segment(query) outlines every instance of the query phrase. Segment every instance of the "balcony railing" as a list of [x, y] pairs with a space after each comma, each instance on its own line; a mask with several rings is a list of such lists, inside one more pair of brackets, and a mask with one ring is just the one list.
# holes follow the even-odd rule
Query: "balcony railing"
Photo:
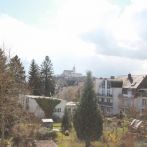
[[106, 98], [112, 98], [112, 95], [107, 95], [97, 94], [97, 97]]
[[99, 106], [100, 105], [111, 106], [114, 104], [112, 102], [108, 102], [98, 101]]

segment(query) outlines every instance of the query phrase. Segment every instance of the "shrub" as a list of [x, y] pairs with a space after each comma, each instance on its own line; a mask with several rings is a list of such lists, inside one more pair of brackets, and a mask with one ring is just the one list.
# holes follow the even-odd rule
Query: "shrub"
[[37, 139], [42, 140], [53, 139], [54, 141], [57, 137], [57, 133], [56, 132], [51, 130], [47, 128], [42, 127], [42, 128], [38, 130], [37, 135]]

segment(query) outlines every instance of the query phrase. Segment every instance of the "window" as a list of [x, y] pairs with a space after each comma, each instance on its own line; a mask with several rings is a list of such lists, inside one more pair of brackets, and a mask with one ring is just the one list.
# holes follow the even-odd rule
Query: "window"
[[102, 95], [105, 96], [105, 89], [102, 89]]
[[101, 98], [101, 102], [104, 102], [105, 99], [103, 98]]
[[56, 111], [57, 112], [61, 112], [61, 108], [57, 108]]
[[111, 107], [107, 107], [107, 113], [111, 113], [112, 112], [112, 108]]
[[107, 96], [111, 96], [110, 91], [110, 89], [108, 89], [107, 92]]
[[107, 82], [107, 89], [110, 89], [111, 85], [111, 83], [109, 82]]
[[142, 105], [147, 105], [147, 99], [142, 99]]
[[125, 87], [122, 92], [124, 93], [122, 94], [127, 94], [127, 89]]
[[112, 99], [110, 99], [110, 103], [112, 103]]
[[110, 103], [110, 99], [108, 97], [107, 102], [108, 103]]
[[103, 81], [102, 86], [102, 88], [105, 88], [105, 81]]

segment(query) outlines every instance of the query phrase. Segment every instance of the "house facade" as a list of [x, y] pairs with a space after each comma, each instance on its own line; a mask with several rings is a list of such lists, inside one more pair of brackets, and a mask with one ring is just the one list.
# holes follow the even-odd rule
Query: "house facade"
[[97, 100], [100, 110], [106, 115], [114, 115], [120, 113], [120, 111], [122, 111], [126, 113], [128, 112], [130, 108], [134, 108], [138, 112], [141, 114], [146, 109], [147, 103], [147, 77], [144, 75], [133, 75], [129, 74], [125, 76], [112, 77], [110, 78], [102, 78], [96, 79], [96, 86]]
[[96, 79], [96, 88], [97, 98], [97, 102], [99, 106], [99, 108], [104, 115], [108, 115], [117, 114], [119, 110], [118, 102], [118, 98], [119, 96], [122, 92], [122, 81], [117, 80], [112, 78], [108, 79], [104, 78], [99, 78], [101, 79]]
[[23, 107], [24, 110], [30, 113], [33, 113], [36, 117], [41, 118], [45, 118], [45, 114], [44, 112], [37, 102], [36, 99], [55, 99], [60, 100], [60, 103], [56, 105], [54, 109], [53, 116], [60, 118], [62, 118], [64, 114], [64, 110], [67, 102], [65, 101], [67, 100], [64, 100], [56, 98], [42, 96], [26, 95], [20, 95], [19, 98], [20, 102]]

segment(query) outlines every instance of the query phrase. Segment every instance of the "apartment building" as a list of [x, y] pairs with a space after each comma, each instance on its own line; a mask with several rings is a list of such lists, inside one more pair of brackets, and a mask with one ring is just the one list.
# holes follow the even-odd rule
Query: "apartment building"
[[97, 100], [100, 110], [106, 115], [113, 115], [117, 114], [121, 111], [126, 112], [131, 108], [133, 108], [141, 114], [147, 109], [147, 77], [144, 75], [135, 75], [127, 74], [129, 75], [115, 77], [107, 78], [102, 78], [96, 79], [96, 86]]
[[122, 81], [120, 81], [116, 79], [114, 79], [114, 77], [109, 78], [111, 79], [104, 78], [96, 79], [96, 86], [97, 100], [99, 107], [103, 114], [104, 113], [105, 115], [109, 115], [116, 114], [119, 112], [119, 108], [118, 104], [119, 104], [118, 100], [119, 100], [118, 98], [119, 96], [122, 92]]

